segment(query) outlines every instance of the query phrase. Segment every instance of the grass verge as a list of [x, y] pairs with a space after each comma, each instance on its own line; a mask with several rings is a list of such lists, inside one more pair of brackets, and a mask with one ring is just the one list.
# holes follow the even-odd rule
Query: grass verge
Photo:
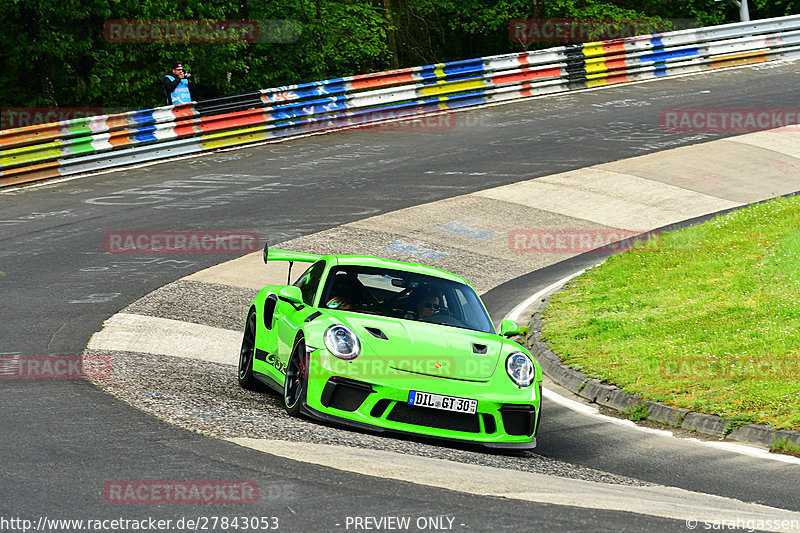
[[796, 445], [784, 438], [775, 441], [770, 448], [770, 451], [774, 453], [781, 453], [795, 456], [800, 457], [800, 446]]
[[645, 420], [650, 414], [646, 404], [642, 403], [630, 408], [623, 411], [623, 415], [624, 414], [628, 416], [629, 420], [634, 421], [638, 421]]
[[800, 429], [800, 197], [778, 199], [739, 210], [706, 223], [662, 235], [657, 242], [642, 243], [578, 277], [552, 299], [544, 313], [543, 340], [566, 364], [649, 400], [734, 419], [743, 423], [763, 423], [778, 429]]

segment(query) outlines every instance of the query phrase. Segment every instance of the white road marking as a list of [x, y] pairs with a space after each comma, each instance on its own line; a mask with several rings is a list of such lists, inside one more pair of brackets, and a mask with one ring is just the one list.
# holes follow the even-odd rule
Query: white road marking
[[154, 354], [201, 360], [228, 365], [237, 365], [242, 335], [240, 332], [164, 318], [125, 313], [119, 313], [106, 320], [103, 329], [92, 336], [86, 348], [93, 350], [108, 351], [124, 351]]
[[[290, 283], [288, 276], [288, 262], [278, 261], [271, 261], [265, 264], [263, 260], [263, 252], [259, 251], [248, 254], [235, 259], [202, 270], [183, 278], [183, 280], [226, 285], [260, 290], [266, 286]], [[297, 277], [306, 267], [299, 263], [292, 271], [293, 277]]]
[[[752, 519], [798, 519], [800, 515], [773, 508], [667, 487], [626, 487], [487, 467], [379, 451], [313, 444], [247, 439], [232, 439], [238, 444], [293, 459], [371, 475], [376, 475], [476, 494], [485, 494], [513, 499], [637, 513], [668, 518], [727, 521], [733, 518]], [[167, 319], [121, 313], [109, 319], [104, 330], [92, 337], [88, 348], [157, 353], [234, 365], [241, 333]], [[85, 177], [204, 156], [210, 153], [245, 149], [288, 140], [282, 138], [239, 146], [63, 178], [7, 189], [1, 192], [12, 192], [27, 188], [51, 185]], [[674, 437], [671, 432], [641, 427], [629, 421], [601, 415], [596, 407], [578, 402], [546, 389], [544, 394], [547, 399], [586, 415], [649, 433]], [[799, 464], [800, 459], [772, 454], [744, 445], [684, 439], [690, 442], [752, 456]], [[584, 271], [580, 271], [536, 293], [517, 306], [508, 316], [516, 319], [539, 298]], [[618, 87], [612, 85], [595, 88], [540, 96], [544, 98]], [[518, 100], [488, 104], [458, 111], [472, 111], [483, 108], [523, 102]], [[296, 138], [327, 134], [327, 131], [292, 137]], [[659, 80], [653, 79], [628, 84], [648, 83]]]
[[647, 162], [653, 163], [671, 157], [662, 153], [645, 157], [645, 161], [636, 157], [615, 163], [634, 168], [627, 172], [609, 170], [609, 164], [600, 165], [549, 175], [474, 192], [473, 195], [521, 205], [591, 222], [612, 228], [626, 229], [641, 233], [670, 224], [742, 205], [742, 203], [652, 179], [635, 175], [637, 171], [647, 174]]
[[452, 462], [447, 460], [401, 454], [396, 452], [313, 443], [295, 442], [288, 445], [285, 441], [262, 439], [237, 438], [228, 440], [236, 444], [285, 458], [376, 477], [406, 481], [412, 483], [469, 493], [542, 503], [625, 512], [682, 520], [693, 519], [702, 523], [728, 521], [732, 519], [751, 520], [795, 520], [795, 528], [800, 522], [800, 513], [667, 486], [638, 486], [616, 485], [492, 467]]
[[[106, 320], [103, 330], [93, 335], [87, 347], [94, 350], [125, 351], [165, 355], [206, 361], [233, 366], [238, 363], [238, 348], [242, 338], [240, 332], [164, 318], [124, 313], [119, 313]], [[671, 431], [654, 429], [638, 425], [631, 421], [601, 414], [597, 407], [561, 395], [551, 389], [543, 388], [543, 395], [546, 399], [587, 416], [645, 433], [677, 439], [734, 453], [791, 464], [800, 464], [800, 458], [771, 453], [766, 450], [738, 443], [706, 441], [676, 437]], [[524, 301], [508, 314], [506, 318], [517, 317], [535, 301], [585, 271], [580, 271], [546, 287]]]
[[[728, 442], [702, 441], [698, 439], [677, 437], [672, 431], [654, 429], [638, 425], [631, 421], [601, 414], [596, 406], [571, 399], [559, 394], [553, 390], [545, 387], [543, 391], [543, 397], [553, 402], [580, 413], [606, 422], [624, 426], [639, 431], [680, 440], [761, 459], [765, 459], [792, 464], [800, 464], [800, 458], [781, 454], [771, 453], [767, 450], [744, 444]], [[526, 299], [509, 312], [505, 318], [517, 321], [520, 315], [542, 297], [558, 289], [572, 279], [585, 272], [585, 270], [580, 270], [542, 289]]]
[[515, 307], [506, 315], [505, 319], [509, 319], [514, 321], [518, 321], [521, 314], [530, 307], [538, 300], [547, 294], [559, 288], [575, 277], [579, 276], [585, 272], [585, 268], [552, 284], [529, 297]]

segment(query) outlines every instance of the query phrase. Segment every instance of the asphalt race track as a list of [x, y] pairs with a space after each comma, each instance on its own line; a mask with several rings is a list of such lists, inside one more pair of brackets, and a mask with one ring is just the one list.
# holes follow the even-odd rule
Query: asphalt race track
[[[664, 108], [795, 108], [798, 64], [782, 63], [533, 100], [461, 113], [447, 128], [416, 131], [381, 129], [343, 131], [0, 193], [0, 281], [4, 306], [0, 320], [0, 355], [79, 354], [105, 319], [152, 290], [206, 267], [232, 258], [224, 255], [129, 256], [104, 253], [104, 234], [116, 230], [251, 230], [273, 243], [299, 237], [381, 213], [532, 178], [718, 138], [719, 134], [666, 132], [658, 124]], [[81, 380], [0, 380], [0, 454], [0, 518], [169, 518], [216, 515], [278, 516], [281, 531], [344, 531], [347, 517], [393, 515], [454, 517], [453, 530], [553, 530], [686, 531], [685, 522], [642, 515], [484, 497], [351, 473], [275, 457], [172, 427], [124, 404]], [[752, 459], [685, 444], [630, 453], [633, 436], [555, 405], [546, 405], [537, 454], [637, 479], [798, 511], [798, 466]], [[262, 493], [254, 505], [125, 506], [105, 503], [102, 490], [109, 480], [254, 480]], [[521, 298], [550, 283], [560, 272], [558, 267], [492, 291], [486, 301], [495, 316], [516, 296]]]

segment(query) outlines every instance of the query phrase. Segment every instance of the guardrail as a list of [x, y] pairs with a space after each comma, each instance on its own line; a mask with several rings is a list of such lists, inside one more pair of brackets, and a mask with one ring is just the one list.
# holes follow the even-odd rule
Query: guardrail
[[388, 71], [288, 86], [179, 105], [0, 131], [0, 187], [27, 182], [88, 172], [293, 135], [387, 120], [406, 116], [600, 86], [781, 59], [800, 57], [800, 15], [589, 43]]

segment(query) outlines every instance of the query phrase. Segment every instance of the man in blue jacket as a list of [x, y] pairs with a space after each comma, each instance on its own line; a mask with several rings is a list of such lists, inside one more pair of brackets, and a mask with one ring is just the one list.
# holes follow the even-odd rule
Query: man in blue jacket
[[161, 81], [164, 89], [167, 105], [174, 105], [188, 103], [192, 101], [191, 91], [194, 90], [194, 82], [190, 73], [184, 71], [181, 63], [174, 63], [172, 67], [171, 73], [164, 76]]

